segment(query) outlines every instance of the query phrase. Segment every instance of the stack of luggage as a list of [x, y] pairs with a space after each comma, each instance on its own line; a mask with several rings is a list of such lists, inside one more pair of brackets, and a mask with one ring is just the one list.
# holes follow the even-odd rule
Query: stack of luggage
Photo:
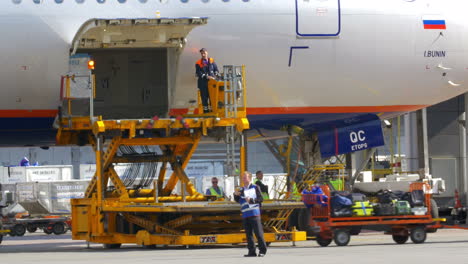
[[365, 194], [359, 193], [350, 193], [345, 191], [333, 192], [331, 196], [331, 211], [332, 217], [350, 217], [354, 216], [358, 217], [369, 216], [384, 216], [407, 215], [425, 215], [427, 212], [427, 208], [425, 204], [425, 196], [423, 190], [417, 190], [410, 192], [404, 192], [398, 191], [394, 192], [387, 190], [381, 190], [378, 193], [366, 196]]

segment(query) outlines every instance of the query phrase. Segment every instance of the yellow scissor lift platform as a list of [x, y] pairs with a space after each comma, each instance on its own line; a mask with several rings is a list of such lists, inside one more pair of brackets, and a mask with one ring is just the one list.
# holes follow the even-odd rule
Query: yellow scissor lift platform
[[[240, 134], [250, 126], [246, 117], [244, 67], [226, 66], [223, 81], [210, 81], [210, 91], [217, 89], [223, 90], [215, 95], [222, 104], [217, 104], [212, 113], [180, 116], [173, 118], [162, 118], [122, 120], [104, 120], [100, 117], [72, 116], [69, 108], [67, 116], [60, 116], [57, 142], [60, 146], [87, 143], [93, 146], [96, 155], [96, 171], [82, 199], [72, 199], [72, 238], [76, 240], [85, 240], [89, 242], [102, 243], [109, 248], [116, 248], [125, 243], [131, 243], [150, 247], [158, 245], [203, 245], [247, 242], [242, 227], [242, 221], [239, 204], [229, 201], [216, 201], [216, 197], [203, 195], [196, 190], [184, 171], [201, 138], [214, 129], [224, 129]], [[265, 242], [301, 241], [306, 239], [306, 233], [294, 230], [284, 231], [285, 221], [283, 212], [305, 207], [301, 202], [282, 200], [269, 200], [262, 203], [262, 219], [264, 223], [271, 223], [265, 227]], [[127, 186], [115, 170], [114, 164], [129, 163], [156, 162], [161, 164], [159, 172], [151, 185], [144, 188], [133, 189]], [[158, 154], [144, 155], [126, 154], [118, 149], [135, 146], [154, 147], [160, 148]], [[167, 165], [171, 165], [173, 172], [164, 185]], [[173, 195], [172, 192], [179, 182], [181, 187], [181, 195]], [[245, 153], [241, 153], [241, 164], [240, 171], [245, 170]], [[71, 98], [65, 98], [64, 105], [70, 105]], [[70, 87], [68, 80], [66, 87], [68, 95]], [[246, 150], [241, 145], [241, 152]], [[91, 84], [93, 90], [95, 86]]]

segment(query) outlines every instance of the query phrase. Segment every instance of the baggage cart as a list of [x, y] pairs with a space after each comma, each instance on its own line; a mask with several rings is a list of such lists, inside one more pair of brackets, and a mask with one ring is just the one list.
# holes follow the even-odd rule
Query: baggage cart
[[433, 218], [431, 214], [431, 197], [429, 184], [418, 182], [411, 184], [410, 191], [419, 190], [424, 191], [425, 198], [425, 204], [428, 210], [422, 215], [397, 215], [399, 214], [384, 216], [363, 216], [341, 217], [332, 217], [331, 198], [329, 186], [320, 186], [324, 194], [303, 194], [303, 201], [310, 212], [309, 229], [315, 236], [316, 240], [319, 245], [324, 247], [329, 245], [333, 240], [337, 246], [346, 246], [350, 241], [351, 235], [358, 235], [363, 228], [385, 230], [385, 234], [392, 235], [393, 240], [399, 244], [403, 244], [407, 242], [409, 238], [415, 243], [424, 243], [428, 233], [435, 232], [440, 225], [440, 219]]

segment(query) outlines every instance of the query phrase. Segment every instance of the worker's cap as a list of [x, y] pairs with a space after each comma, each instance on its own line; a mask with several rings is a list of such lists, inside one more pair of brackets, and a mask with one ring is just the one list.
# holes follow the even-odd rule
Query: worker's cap
[[201, 50], [200, 48], [200, 53], [203, 52], [207, 52], [207, 49], [203, 48]]

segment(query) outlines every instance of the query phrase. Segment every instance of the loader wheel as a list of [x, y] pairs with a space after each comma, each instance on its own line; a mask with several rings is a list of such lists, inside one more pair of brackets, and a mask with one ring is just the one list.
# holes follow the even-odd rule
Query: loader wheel
[[26, 225], [28, 226], [26, 228], [29, 233], [33, 233], [37, 231], [38, 228], [34, 226], [30, 225]]
[[427, 237], [426, 231], [424, 227], [420, 226], [411, 229], [410, 236], [413, 243], [417, 244], [424, 243]]
[[49, 230], [48, 227], [44, 227], [43, 232], [48, 235], [52, 234], [53, 231]]
[[409, 238], [409, 236], [407, 235], [392, 235], [393, 240], [398, 244], [403, 244], [407, 242]]
[[3, 235], [0, 234], [0, 244], [1, 244], [3, 239]]
[[65, 233], [66, 232], [65, 225], [64, 223], [58, 222], [60, 223], [56, 223], [53, 225], [52, 232], [56, 235], [60, 235]]
[[142, 247], [145, 249], [156, 249], [157, 248], [156, 245], [152, 244], [154, 245], [143, 245]]
[[334, 241], [336, 245], [341, 246], [345, 246], [349, 243], [350, 239], [350, 234], [348, 230], [340, 229], [339, 229], [335, 231], [334, 237]]
[[16, 236], [24, 236], [24, 235], [26, 232], [26, 227], [24, 225], [20, 224], [16, 224], [13, 228], [12, 232], [14, 232]]
[[103, 244], [103, 247], [106, 249], [117, 249], [121, 247], [121, 244], [117, 244], [118, 243], [114, 244]]
[[316, 241], [321, 247], [327, 247], [332, 241], [332, 239], [326, 239], [322, 238], [319, 234], [318, 236], [317, 234]]

